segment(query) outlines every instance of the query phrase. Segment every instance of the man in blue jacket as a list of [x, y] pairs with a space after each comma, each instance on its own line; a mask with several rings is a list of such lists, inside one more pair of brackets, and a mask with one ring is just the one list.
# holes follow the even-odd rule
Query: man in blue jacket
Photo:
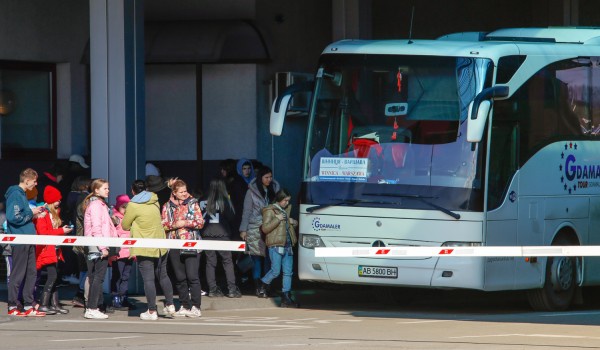
[[[12, 246], [13, 269], [12, 269], [8, 287], [8, 315], [15, 316], [44, 316], [46, 314], [37, 310], [33, 295], [37, 274], [36, 266], [35, 245], [29, 245], [17, 244]], [[35, 235], [36, 231], [33, 222], [33, 217], [39, 214], [43, 211], [42, 207], [38, 207], [30, 208], [26, 196], [25, 191], [31, 191], [37, 184], [37, 172], [31, 168], [27, 168], [20, 173], [20, 181], [18, 185], [9, 187], [5, 195], [6, 201], [6, 217], [8, 234], [24, 234]], [[18, 309], [19, 302], [18, 299], [19, 289], [24, 279], [25, 281], [23, 288], [24, 312]]]

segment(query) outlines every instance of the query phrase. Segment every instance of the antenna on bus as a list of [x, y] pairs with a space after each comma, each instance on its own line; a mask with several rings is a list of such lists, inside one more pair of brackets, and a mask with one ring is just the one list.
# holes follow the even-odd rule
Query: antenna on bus
[[413, 24], [414, 14], [415, 8], [413, 4], [411, 14], [411, 18], [409, 32], [408, 44], [412, 44], [414, 42], [410, 39], [412, 39], [412, 32]]

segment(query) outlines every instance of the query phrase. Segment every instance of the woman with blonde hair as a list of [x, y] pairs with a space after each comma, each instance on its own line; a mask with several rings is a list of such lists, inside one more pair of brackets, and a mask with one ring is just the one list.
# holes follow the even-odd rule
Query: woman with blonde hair
[[[162, 215], [162, 224], [167, 234], [167, 238], [174, 239], [195, 240], [200, 239], [199, 231], [204, 225], [204, 219], [197, 199], [192, 197], [188, 192], [186, 183], [181, 180], [176, 180], [171, 184], [172, 195], [169, 201], [163, 206]], [[200, 251], [193, 249], [188, 250], [174, 249], [169, 251], [169, 259], [176, 279], [175, 284], [178, 290], [181, 307], [173, 316], [180, 317], [201, 317], [201, 288], [199, 276]]]
[[[90, 237], [117, 237], [117, 232], [109, 213], [109, 208], [106, 201], [109, 195], [109, 184], [107, 180], [103, 179], [95, 179], [90, 186], [90, 193], [83, 202], [84, 216], [84, 235]], [[109, 251], [109, 247], [98, 245], [100, 246], [88, 246], [87, 263], [88, 269], [89, 291], [84, 317], [88, 319], [105, 319], [109, 316], [99, 310], [99, 305], [103, 305], [103, 284], [106, 271], [108, 265]]]
[[[57, 270], [58, 260], [64, 261], [61, 250], [54, 245], [36, 245], [36, 267], [38, 271], [44, 269], [47, 271], [47, 277], [40, 300], [40, 304], [39, 311], [46, 312], [47, 316], [57, 313], [66, 314], [70, 311], [60, 307], [57, 288], [55, 284], [58, 274]], [[45, 203], [43, 207], [47, 214], [34, 219], [37, 235], [64, 235], [72, 232], [72, 227], [67, 225], [63, 226], [60, 217], [60, 211], [59, 207], [62, 199], [62, 196], [59, 190], [49, 184], [44, 190], [43, 197]]]

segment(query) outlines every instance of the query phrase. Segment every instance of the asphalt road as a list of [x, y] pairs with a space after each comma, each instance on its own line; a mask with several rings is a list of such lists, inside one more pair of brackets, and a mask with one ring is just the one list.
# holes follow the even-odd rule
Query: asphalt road
[[[114, 313], [106, 320], [84, 320], [82, 309], [68, 307], [72, 311], [68, 315], [31, 318], [0, 317], [0, 349], [115, 349], [245, 349], [300, 349], [307, 348], [330, 349], [499, 349], [600, 349], [600, 309], [595, 301], [566, 312], [531, 312], [522, 294], [514, 293], [492, 293], [416, 290], [402, 295], [401, 303], [390, 303], [383, 291], [360, 287], [328, 288], [306, 285], [298, 293], [297, 298], [302, 304], [300, 309], [283, 309], [278, 307], [278, 299], [260, 299], [246, 294], [242, 299], [203, 298], [202, 307], [203, 316], [199, 319], [160, 319], [156, 321], [141, 321], [138, 316], [142, 309], [144, 298], [139, 296], [140, 308], [135, 311]], [[0, 310], [6, 310], [6, 303], [0, 303]], [[5, 300], [5, 294], [0, 296], [0, 300]]]

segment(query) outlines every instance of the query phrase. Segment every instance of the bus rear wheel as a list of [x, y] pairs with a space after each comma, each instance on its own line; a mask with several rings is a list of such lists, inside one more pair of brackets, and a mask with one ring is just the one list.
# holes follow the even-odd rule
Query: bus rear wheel
[[[528, 292], [528, 300], [532, 308], [537, 311], [559, 311], [566, 310], [572, 303], [575, 293], [577, 282], [576, 261], [576, 257], [562, 257], [548, 257], [546, 267], [545, 282], [543, 288], [532, 290]], [[560, 239], [552, 245], [567, 245], [571, 243], [564, 239]]]

